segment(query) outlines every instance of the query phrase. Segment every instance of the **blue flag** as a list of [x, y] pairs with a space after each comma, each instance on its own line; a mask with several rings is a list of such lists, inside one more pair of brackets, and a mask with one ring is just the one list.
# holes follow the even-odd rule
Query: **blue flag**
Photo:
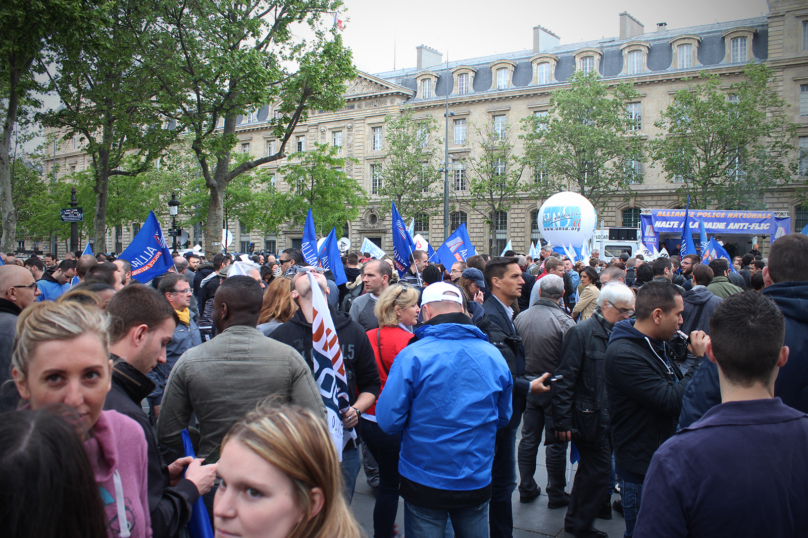
[[689, 196], [688, 199], [681, 238], [680, 257], [697, 253], [692, 237], [688, 215], [689, 213]]
[[808, 225], [806, 225], [801, 231], [800, 233], [804, 235], [808, 235]]
[[334, 282], [339, 286], [347, 282], [347, 278], [345, 274], [343, 265], [341, 261], [340, 253], [337, 242], [335, 228], [333, 228], [323, 243], [319, 253], [319, 257], [323, 268], [331, 271], [335, 278]]
[[708, 250], [710, 258], [713, 259], [722, 258], [728, 260], [729, 264], [729, 268], [733, 273], [737, 273], [732, 263], [732, 259], [724, 248], [713, 238], [708, 242]]
[[709, 240], [706, 230], [703, 217], [700, 220], [700, 239], [701, 257], [702, 263], [705, 263], [705, 260], [707, 260], [707, 255]]
[[394, 253], [394, 262], [400, 278], [404, 275], [410, 266], [410, 256], [416, 248], [415, 242], [407, 230], [407, 226], [398, 212], [394, 202], [392, 204], [392, 230]]
[[447, 271], [451, 270], [451, 266], [456, 262], [460, 261], [465, 262], [468, 257], [476, 255], [476, 251], [469, 238], [465, 223], [462, 223], [447, 239], [437, 251], [437, 257], [444, 266]]
[[154, 213], [150, 211], [149, 215], [137, 235], [120, 257], [130, 262], [132, 269], [132, 278], [144, 283], [164, 274], [174, 265], [172, 256], [164, 238], [160, 225]]
[[306, 218], [302, 240], [301, 253], [307, 266], [319, 266], [317, 242], [314, 223], [311, 209], [309, 209]]
[[[88, 241], [82, 254], [82, 256], [87, 254], [92, 255], [93, 253], [92, 247], [90, 243]], [[79, 281], [78, 276], [74, 276], [71, 282], [71, 287], [79, 284]]]
[[2, 258], [1, 256], [0, 259], [0, 266], [6, 265], [5, 264], [5, 263]]
[[[214, 538], [214, 533], [205, 506], [204, 502], [201, 495], [193, 505], [191, 517], [187, 524], [188, 533], [193, 538]], [[188, 429], [182, 429], [181, 434], [185, 456], [195, 457], [195, 453]], [[185, 471], [182, 472], [184, 477]]]
[[431, 245], [431, 244], [427, 243], [427, 249], [428, 259], [429, 263], [439, 263], [439, 258], [438, 260], [437, 254]]

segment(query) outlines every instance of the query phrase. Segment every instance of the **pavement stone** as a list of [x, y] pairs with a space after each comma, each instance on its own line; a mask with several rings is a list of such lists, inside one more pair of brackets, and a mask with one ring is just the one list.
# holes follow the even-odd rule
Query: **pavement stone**
[[[549, 537], [572, 538], [573, 535], [564, 531], [563, 526], [566, 508], [556, 509], [549, 509], [547, 505], [548, 499], [545, 493], [547, 478], [546, 468], [544, 464], [544, 446], [542, 445], [538, 458], [535, 479], [542, 489], [541, 495], [531, 503], [524, 504], [520, 503], [518, 490], [514, 491], [513, 500], [514, 538], [530, 538]], [[365, 478], [364, 471], [360, 471], [351, 508], [357, 520], [368, 537], [373, 537], [373, 511], [375, 503], [375, 497]], [[612, 520], [596, 520], [595, 528], [607, 532], [610, 537], [615, 538], [622, 537], [625, 530], [623, 517], [614, 511]], [[396, 519], [399, 531], [405, 537], [403, 500], [399, 498], [399, 508]], [[566, 490], [570, 493], [574, 476], [573, 471]], [[521, 428], [516, 442], [521, 438]], [[619, 495], [614, 495], [613, 500], [619, 499]]]

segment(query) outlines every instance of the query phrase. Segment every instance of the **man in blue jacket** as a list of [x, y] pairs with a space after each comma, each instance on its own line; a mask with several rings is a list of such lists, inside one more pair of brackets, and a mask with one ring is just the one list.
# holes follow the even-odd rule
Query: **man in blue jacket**
[[55, 301], [63, 294], [70, 290], [72, 280], [76, 273], [76, 260], [66, 260], [61, 261], [56, 270], [52, 274], [44, 273], [41, 279], [36, 283], [40, 293], [37, 297], [37, 302], [48, 301]]
[[[789, 234], [777, 240], [771, 247], [768, 266], [763, 268], [763, 275], [766, 286], [762, 293], [773, 300], [784, 314], [786, 327], [785, 344], [790, 350], [790, 359], [778, 376], [775, 385], [775, 395], [787, 405], [808, 414], [808, 237], [800, 234]], [[710, 408], [721, 403], [718, 369], [715, 363], [707, 362], [698, 370], [684, 394], [682, 410], [679, 421], [679, 428], [686, 428], [705, 414]]]
[[513, 383], [509, 369], [499, 352], [463, 311], [463, 301], [459, 288], [447, 283], [435, 283], [425, 289], [422, 297], [423, 325], [415, 331], [417, 340], [400, 352], [392, 366], [383, 392], [376, 406], [377, 423], [388, 434], [402, 432], [399, 468], [401, 479], [400, 494], [406, 501], [405, 527], [412, 536], [443, 538], [448, 516], [458, 537], [488, 537], [488, 504], [491, 497], [491, 475], [497, 429], [507, 425], [512, 413], [511, 398]]
[[717, 363], [722, 403], [712, 408], [698, 421], [674, 435], [654, 455], [645, 478], [642, 503], [635, 531], [637, 537], [671, 538], [680, 537], [704, 538], [718, 536], [746, 537], [769, 536], [804, 536], [808, 525], [808, 462], [805, 457], [808, 446], [808, 415], [785, 405], [776, 395], [775, 380], [780, 378], [790, 360], [789, 348], [783, 345], [786, 323], [776, 304], [763, 295], [751, 291], [729, 296], [716, 310], [710, 322], [711, 335], [705, 351], [711, 363]]

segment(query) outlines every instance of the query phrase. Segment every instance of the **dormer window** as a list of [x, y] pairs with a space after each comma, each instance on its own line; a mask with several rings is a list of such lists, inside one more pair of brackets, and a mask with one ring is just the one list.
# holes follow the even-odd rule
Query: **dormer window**
[[437, 74], [431, 71], [419, 72], [416, 78], [417, 84], [417, 92], [416, 99], [430, 99], [435, 97], [435, 90], [438, 78]]
[[512, 80], [513, 73], [516, 66], [515, 62], [508, 60], [498, 60], [489, 65], [492, 71], [492, 83], [491, 90], [506, 90], [513, 87]]
[[723, 33], [723, 37], [725, 42], [725, 52], [724, 63], [746, 63], [754, 59], [752, 46], [755, 29], [748, 27], [734, 28]]
[[672, 67], [676, 69], [690, 69], [699, 65], [697, 58], [697, 51], [701, 38], [696, 35], [687, 34], [678, 36], [670, 40], [673, 55], [672, 60]]
[[532, 84], [537, 85], [543, 85], [555, 82], [554, 73], [558, 59], [556, 55], [546, 54], [539, 54], [531, 58], [530, 61], [533, 67], [533, 79]]
[[632, 41], [621, 46], [621, 51], [623, 55], [623, 61], [624, 65], [622, 73], [630, 75], [638, 75], [647, 71], [647, 56], [650, 49], [650, 43], [639, 41]]
[[599, 73], [599, 65], [602, 58], [602, 51], [596, 48], [586, 47], [588, 48], [579, 49], [574, 55], [576, 63], [576, 69], [584, 74], [594, 71], [595, 73]]
[[476, 69], [469, 66], [459, 66], [452, 70], [452, 74], [454, 79], [454, 86], [452, 94], [457, 95], [463, 95], [472, 93], [473, 87], [474, 74], [476, 73]]

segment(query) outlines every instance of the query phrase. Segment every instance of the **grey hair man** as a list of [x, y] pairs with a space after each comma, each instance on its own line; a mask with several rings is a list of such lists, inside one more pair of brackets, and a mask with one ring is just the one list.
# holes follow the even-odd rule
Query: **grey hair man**
[[[561, 360], [555, 372], [558, 379], [554, 384], [552, 396], [556, 436], [563, 441], [575, 440], [581, 457], [574, 482], [564, 528], [577, 536], [597, 536], [599, 532], [592, 527], [597, 516], [611, 516], [608, 487], [611, 468], [611, 448], [608, 436], [609, 417], [603, 368], [603, 361], [614, 324], [633, 315], [635, 296], [629, 287], [612, 282], [601, 289], [593, 315], [572, 328], [565, 337], [561, 351]], [[585, 416], [583, 409], [594, 412]]]
[[[526, 350], [525, 377], [537, 377], [547, 372], [552, 376], [558, 364], [564, 335], [576, 324], [559, 303], [564, 295], [564, 280], [555, 274], [548, 274], [536, 283], [538, 297], [531, 307], [517, 316], [514, 323]], [[526, 409], [523, 416], [522, 437], [519, 443], [517, 459], [520, 478], [519, 484], [520, 502], [527, 503], [538, 497], [541, 491], [534, 479], [537, 457], [543, 430], [547, 430], [546, 441], [546, 464], [548, 475], [547, 493], [549, 497], [549, 508], [565, 507], [569, 499], [564, 490], [566, 484], [565, 475], [566, 443], [553, 436], [551, 398], [549, 393], [527, 395]]]
[[609, 283], [613, 283], [626, 284], [626, 271], [623, 270], [616, 266], [611, 266], [602, 271], [599, 275], [599, 277], [602, 287]]

